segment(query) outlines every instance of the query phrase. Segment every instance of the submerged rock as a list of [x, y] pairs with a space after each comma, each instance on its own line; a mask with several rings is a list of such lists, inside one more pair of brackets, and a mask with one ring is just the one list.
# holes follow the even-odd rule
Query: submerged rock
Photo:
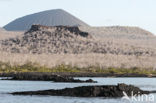
[[10, 94], [17, 95], [43, 95], [60, 96], [66, 96], [83, 97], [123, 97], [125, 92], [127, 95], [128, 96], [132, 96], [132, 93], [133, 91], [133, 95], [138, 95], [147, 94], [151, 93], [148, 91], [144, 91], [140, 89], [139, 88], [132, 85], [120, 84], [116, 85], [111, 85], [95, 86], [84, 86], [72, 88], [68, 88], [57, 90], [52, 89], [50, 90], [36, 91], [20, 92], [15, 92]]

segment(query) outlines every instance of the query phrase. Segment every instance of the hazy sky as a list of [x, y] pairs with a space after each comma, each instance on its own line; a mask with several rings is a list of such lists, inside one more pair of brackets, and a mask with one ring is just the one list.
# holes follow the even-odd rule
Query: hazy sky
[[138, 26], [150, 31], [156, 34], [156, 0], [0, 0], [0, 25], [1, 27], [5, 25], [11, 21], [19, 17], [38, 12], [51, 9], [56, 9], [60, 8], [65, 10], [79, 18], [87, 23], [92, 26], [111, 26], [115, 25], [128, 26]]

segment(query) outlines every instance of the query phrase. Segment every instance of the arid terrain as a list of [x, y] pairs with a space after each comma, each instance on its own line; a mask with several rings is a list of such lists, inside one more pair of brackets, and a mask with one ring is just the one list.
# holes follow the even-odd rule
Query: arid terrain
[[0, 29], [0, 40], [2, 40], [15, 37], [24, 33], [25, 32], [19, 31], [21, 32], [17, 31], [6, 31], [5, 29], [1, 28]]
[[156, 63], [155, 65], [156, 59], [156, 46], [154, 45], [156, 41], [156, 37], [151, 33], [142, 29], [135, 27], [122, 27], [118, 26], [114, 27], [68, 27], [64, 26], [50, 27], [38, 25], [34, 25], [30, 30], [24, 33], [20, 32], [9, 32], [2, 30], [0, 35], [7, 35], [6, 37], [4, 36], [2, 37], [0, 42], [1, 46], [0, 61], [4, 62], [8, 62], [13, 65], [22, 64], [29, 62], [38, 63], [45, 66], [52, 67], [62, 64], [75, 66], [82, 67], [94, 66], [98, 66], [102, 68], [114, 67], [119, 68], [131, 68], [135, 67], [144, 68], [151, 68], [155, 69]]

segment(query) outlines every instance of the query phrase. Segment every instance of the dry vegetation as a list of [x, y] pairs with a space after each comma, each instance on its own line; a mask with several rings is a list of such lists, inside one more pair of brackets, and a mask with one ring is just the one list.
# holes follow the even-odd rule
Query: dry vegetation
[[[32, 31], [20, 36], [15, 39], [9, 39], [2, 42], [7, 44], [3, 45], [7, 51], [0, 51], [0, 61], [13, 65], [23, 65], [29, 62], [37, 64], [49, 68], [53, 68], [57, 66], [62, 64], [66, 65], [70, 65], [72, 67], [84, 68], [93, 67], [97, 68], [104, 69], [112, 67], [117, 68], [134, 68], [136, 67], [139, 68], [156, 70], [156, 46], [153, 44], [156, 44], [156, 37], [151, 34], [151, 33], [138, 28], [131, 28], [127, 27], [127, 29], [122, 27], [112, 27], [104, 28], [106, 27], [96, 28], [82, 28], [81, 26], [81, 30], [89, 32], [93, 37], [85, 38], [80, 35], [76, 36], [75, 37], [75, 33], [70, 33], [72, 32], [64, 30], [56, 33], [55, 30], [50, 29], [46, 29], [39, 31]], [[12, 48], [20, 49], [19, 50], [20, 53], [12, 52]], [[60, 35], [54, 36], [54, 34], [62, 34], [64, 35]], [[27, 48], [31, 49], [33, 51], [29, 52]], [[37, 36], [35, 40], [34, 38], [35, 34]], [[30, 41], [25, 43], [25, 39], [26, 40]], [[21, 42], [17, 43], [18, 39]], [[15, 43], [12, 42], [16, 39]], [[49, 36], [47, 35], [51, 35], [51, 39]], [[22, 42], [24, 46], [22, 48]], [[65, 34], [68, 34], [67, 37]]]
[[153, 34], [150, 32], [145, 30], [138, 27], [121, 26], [117, 26], [103, 27], [92, 27], [82, 26], [79, 28], [83, 31], [86, 31], [92, 34], [97, 37], [104, 37], [109, 36], [107, 37], [111, 36], [109, 37], [116, 37], [114, 38], [118, 37], [122, 38], [124, 37], [135, 36], [133, 37], [142, 36], [140, 37], [145, 36], [152, 36], [153, 38]]
[[0, 73], [10, 73], [23, 72], [21, 73], [26, 72], [36, 72], [40, 73], [44, 72], [49, 73], [47, 72], [57, 73], [55, 72], [60, 73], [98, 73], [115, 74], [141, 74], [151, 76], [151, 75], [155, 75], [156, 73], [156, 71], [151, 68], [146, 69], [135, 67], [130, 69], [126, 68], [115, 68], [111, 67], [107, 68], [102, 68], [98, 66], [81, 67], [74, 66], [61, 64], [62, 65], [58, 65], [54, 67], [51, 67], [41, 66], [35, 63], [28, 62], [28, 63], [21, 65], [11, 65], [8, 63], [0, 62]]
[[24, 33], [25, 32], [17, 32], [13, 31], [15, 32], [10, 31], [6, 31], [6, 30], [0, 28], [0, 40], [8, 39], [9, 38], [13, 38], [18, 36]]
[[[1, 50], [4, 51], [14, 53], [24, 53], [43, 54], [43, 53], [50, 54], [76, 54], [97, 53], [104, 54], [125, 55], [132, 55], [139, 56], [137, 55], [148, 56], [155, 56], [156, 54], [156, 50], [155, 46], [150, 46], [145, 44], [143, 45], [141, 44], [141, 40], [139, 43], [139, 38], [136, 42], [136, 44], [132, 39], [130, 43], [127, 39], [120, 38], [116, 38], [113, 36], [111, 36], [115, 38], [110, 38], [106, 37], [99, 39], [91, 35], [91, 33], [89, 34], [85, 32], [80, 31], [77, 27], [65, 27], [61, 26], [57, 27], [47, 27], [38, 25], [34, 25], [29, 31], [22, 35], [16, 38], [13, 38], [6, 40], [1, 41]], [[151, 36], [146, 35], [147, 38]], [[142, 40], [142, 42], [144, 41], [146, 40]], [[129, 35], [128, 33], [127, 36]]]
[[103, 68], [115, 67], [116, 68], [131, 68], [135, 67], [142, 68], [151, 68], [155, 69], [156, 67], [156, 61], [155, 57], [143, 56], [137, 56], [139, 57], [133, 56], [118, 55], [108, 54], [58, 54], [19, 54], [15, 54], [3, 52], [1, 52], [0, 55], [0, 59], [2, 62], [6, 62], [12, 65], [22, 65], [29, 62], [36, 63], [42, 66], [51, 67], [49, 68], [54, 67], [61, 64], [74, 66], [81, 67], [86, 67], [95, 66]]

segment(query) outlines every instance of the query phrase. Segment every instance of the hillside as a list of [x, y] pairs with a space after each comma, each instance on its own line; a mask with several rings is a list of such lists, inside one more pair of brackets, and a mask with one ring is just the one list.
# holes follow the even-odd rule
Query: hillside
[[141, 28], [137, 27], [120, 26], [112, 26], [110, 27], [80, 27], [80, 30], [85, 31], [89, 33], [95, 37], [98, 38], [105, 40], [110, 40], [108, 39], [115, 41], [119, 43], [122, 43], [130, 45], [134, 45], [134, 46], [138, 45], [143, 47], [144, 48], [148, 47], [155, 48], [156, 40], [156, 36], [150, 32]]
[[88, 25], [79, 19], [67, 12], [61, 9], [57, 9], [53, 10], [49, 10], [37, 13], [32, 14], [22, 17], [19, 18], [11, 22], [5, 26], [3, 27], [7, 30], [12, 31], [26, 31], [30, 29], [32, 25], [37, 24], [48, 26], [61, 26], [59, 25], [66, 26], [88, 26]]
[[[89, 30], [82, 30], [82, 28], [66, 26], [58, 26], [50, 27], [38, 25], [33, 25], [30, 30], [26, 32], [13, 37], [10, 36], [0, 41], [0, 61], [7, 62], [13, 65], [20, 64], [20, 65], [28, 63], [26, 62], [38, 63], [43, 66], [54, 67], [57, 65], [64, 64], [71, 64], [69, 65], [80, 67], [99, 66], [103, 68], [115, 67], [116, 68], [131, 68], [135, 67], [144, 68], [151, 68], [155, 69], [156, 55], [156, 37], [152, 35], [145, 35], [139, 34], [139, 36], [132, 34], [127, 34], [123, 37], [124, 36], [114, 36], [113, 34], [109, 34], [109, 36], [104, 33], [102, 37], [99, 36], [101, 31], [97, 30], [99, 28], [89, 28]], [[133, 35], [132, 37], [129, 35]], [[16, 34], [18, 33], [13, 32]]]
[[138, 27], [122, 26], [107, 26], [109, 27], [105, 26], [107, 27], [80, 27], [80, 29], [81, 29], [88, 32], [93, 34], [94, 35], [98, 37], [98, 36], [101, 37], [107, 37], [105, 36], [110, 37], [108, 36], [113, 37], [113, 36], [115, 37], [119, 37], [117, 38], [121, 37], [125, 37], [128, 36], [126, 37], [134, 36], [138, 37], [139, 36], [154, 36], [154, 34], [152, 34], [152, 33], [148, 31]]
[[1, 28], [0, 29], [0, 40], [4, 40], [9, 38], [13, 38], [18, 36], [24, 33], [24, 32], [10, 31], [6, 31], [5, 29]]
[[5, 31], [5, 29], [0, 27], [0, 32], [3, 31]]
[[143, 47], [139, 45], [136, 45], [130, 44], [126, 42], [118, 42], [118, 40], [104, 39], [98, 39], [89, 33], [80, 31], [78, 27], [59, 26], [51, 27], [44, 26], [38, 25], [33, 25], [29, 31], [20, 36], [15, 38], [11, 38], [7, 40], [2, 40], [1, 43], [1, 50], [13, 53], [25, 53], [42, 54], [46, 53], [47, 54], [74, 54], [93, 53], [107, 54], [111, 54], [120, 55], [118, 54], [127, 55], [148, 55], [152, 56], [156, 54], [155, 52], [155, 48], [146, 47], [146, 46]]

